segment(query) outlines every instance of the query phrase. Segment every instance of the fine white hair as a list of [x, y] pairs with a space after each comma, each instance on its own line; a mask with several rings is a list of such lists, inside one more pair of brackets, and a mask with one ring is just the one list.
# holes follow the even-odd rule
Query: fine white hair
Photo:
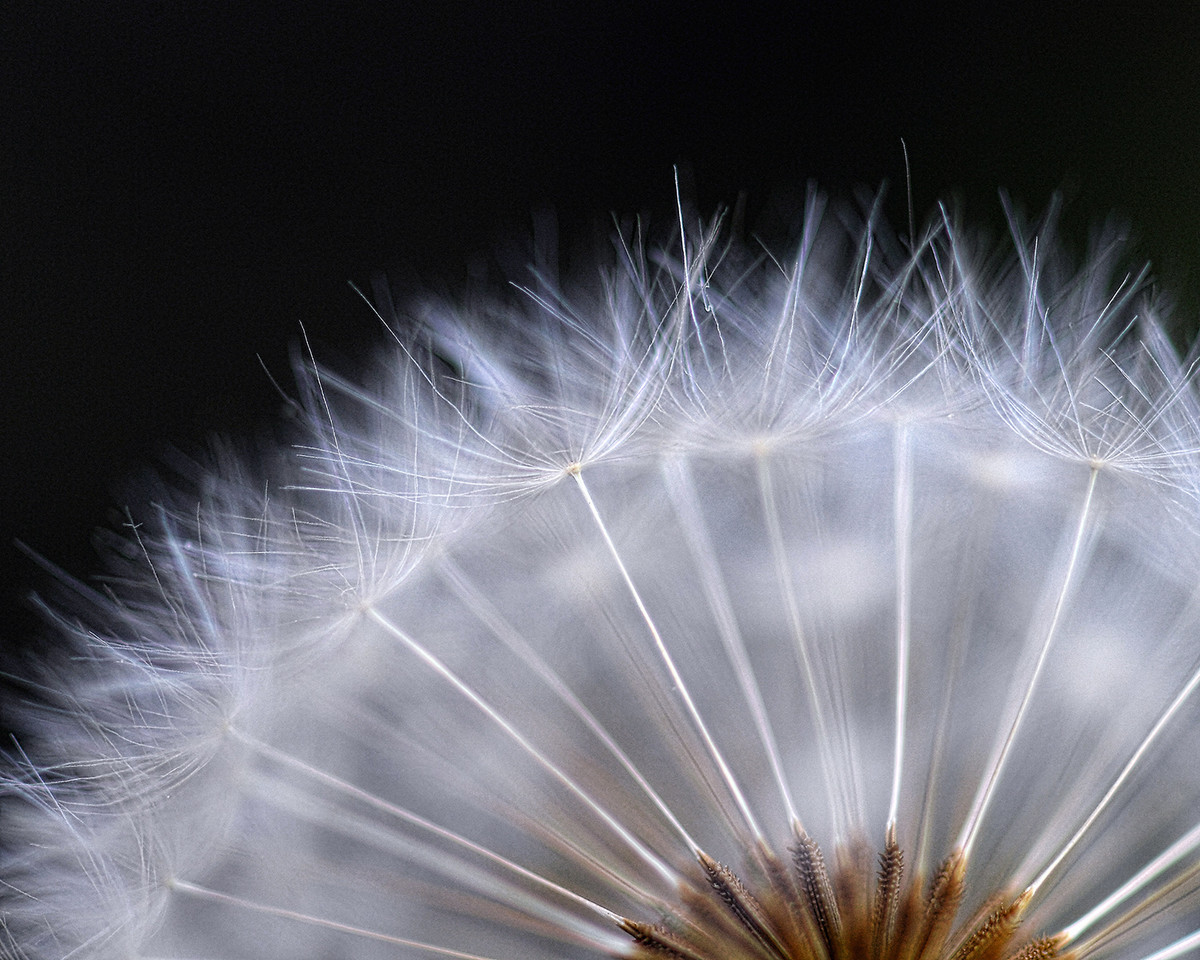
[[998, 896], [1029, 894], [1022, 927], [1082, 957], [1168, 960], [1197, 949], [1200, 871], [1200, 402], [1189, 357], [1175, 351], [1140, 277], [1120, 273], [1121, 245], [1103, 236], [1080, 267], [1066, 265], [1048, 219], [1033, 226], [1012, 218], [1012, 254], [1000, 257], [944, 213], [923, 234], [903, 243], [867, 217], [838, 219], [812, 195], [791, 250], [767, 252], [729, 236], [720, 223], [687, 224], [661, 249], [626, 230], [592, 283], [566, 290], [543, 274], [494, 296], [422, 302], [399, 315], [375, 299], [390, 336], [374, 367], [353, 377], [300, 363], [297, 443], [257, 467], [217, 453], [192, 488], [133, 509], [127, 537], [110, 546], [108, 579], [43, 607], [55, 639], [39, 668], [15, 680], [22, 737], [5, 748], [0, 953], [19, 960], [453, 957], [522, 960], [625, 954], [638, 949], [625, 918], [676, 931], [680, 890], [702, 854], [741, 867], [760, 849], [784, 851], [798, 830], [839, 851], [894, 836], [918, 877], [958, 850], [967, 866], [963, 910], [972, 916]]

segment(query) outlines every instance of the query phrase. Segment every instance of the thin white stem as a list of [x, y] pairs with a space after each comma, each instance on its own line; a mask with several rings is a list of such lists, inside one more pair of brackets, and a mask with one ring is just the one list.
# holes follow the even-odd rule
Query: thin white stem
[[493, 958], [455, 950], [362, 928], [314, 915], [261, 903], [215, 890], [183, 880], [175, 879], [168, 884], [173, 891], [267, 915], [312, 925], [358, 937], [419, 950], [456, 960], [497, 960]]
[[1093, 466], [1090, 473], [1067, 563], [1048, 627], [1035, 665], [1011, 725], [993, 761], [991, 771], [976, 797], [972, 810], [957, 844], [964, 856], [968, 855], [1002, 772], [1017, 734], [1028, 708], [1057, 631], [1086, 537], [1099, 470]]
[[[687, 241], [687, 233], [684, 219], [679, 180], [678, 167], [674, 171], [678, 215], [680, 231], [680, 246], [684, 271], [683, 276], [683, 288], [687, 301], [690, 318], [695, 329], [699, 330], [700, 326], [696, 316], [694, 303], [692, 271], [688, 256]], [[701, 347], [703, 350], [703, 343], [701, 339]]]
[[762, 696], [732, 605], [699, 502], [691, 472], [683, 459], [672, 459], [666, 466], [668, 490], [680, 520], [684, 536], [704, 584], [704, 592], [727, 654], [732, 664], [786, 808], [790, 822], [800, 822], [784, 772], [782, 760]]
[[846, 338], [844, 349], [847, 353], [854, 342], [858, 329], [858, 316], [866, 281], [868, 275], [873, 242], [873, 232], [868, 228], [865, 238], [865, 246], [859, 280], [853, 301], [852, 314], [850, 322], [850, 334]]
[[921, 806], [922, 810], [915, 853], [914, 867], [919, 870], [929, 862], [929, 848], [933, 834], [931, 826], [934, 817], [937, 797], [937, 785], [942, 783], [942, 769], [945, 758], [945, 745], [950, 729], [950, 714], [965, 652], [964, 634], [960, 628], [949, 644], [951, 653], [931, 750], [931, 760], [926, 776]]
[[1200, 849], [1200, 822], [1187, 833], [1147, 864], [1127, 881], [1076, 921], [1064, 929], [1064, 935], [1072, 942], [1121, 904], [1161, 877], [1165, 873]]
[[479, 694], [439, 659], [374, 607], [366, 609], [366, 614], [437, 673], [490, 719], [540, 766], [556, 779], [574, 795], [638, 856], [645, 864], [655, 870], [665, 881], [673, 883], [677, 881], [676, 873], [630, 832], [619, 820], [603, 807], [570, 777], [531, 743], [518, 729]]
[[315, 354], [309, 341], [306, 330], [301, 323], [301, 334], [313, 373], [310, 380], [315, 390], [329, 428], [329, 443], [332, 449], [332, 458], [339, 468], [335, 476], [339, 482], [341, 492], [345, 494], [347, 505], [355, 520], [350, 526], [358, 565], [358, 582], [364, 582], [365, 572], [362, 566], [362, 558], [366, 555], [362, 543], [362, 531], [366, 529], [358, 499], [354, 493], [354, 486], [350, 479], [352, 475], [339, 442], [339, 433], [332, 409], [325, 392], [325, 387], [315, 361]]
[[810, 651], [801, 621], [798, 604], [787, 558], [769, 465], [764, 453], [757, 457], [757, 470], [766, 524], [779, 586], [782, 593], [795, 650], [800, 659], [800, 665], [809, 693], [809, 703], [815, 728], [815, 739], [822, 769], [822, 780], [825, 785], [836, 829], [839, 835], [844, 831], [840, 812], [844, 804], [838, 804], [835, 791], [835, 766], [830, 751], [830, 737]]
[[897, 600], [895, 725], [893, 775], [887, 822], [889, 829], [894, 829], [898, 815], [905, 744], [908, 678], [910, 650], [911, 580], [913, 500], [912, 477], [912, 458], [907, 427], [901, 424], [897, 430], [894, 440], [895, 481], [894, 486], [894, 516]]
[[1190, 934], [1159, 950], [1141, 959], [1143, 960], [1172, 960], [1189, 952], [1200, 948], [1200, 928]]
[[699, 852], [699, 846], [687, 832], [674, 813], [604, 726], [575, 694], [562, 678], [544, 661], [468, 579], [464, 571], [449, 557], [442, 560], [446, 580], [476, 617], [546, 683], [574, 715], [584, 724], [621, 766], [668, 822], [694, 854]]
[[350, 797], [354, 798], [403, 822], [432, 834], [500, 866], [594, 912], [611, 921], [619, 921], [620, 916], [598, 904], [480, 845], [405, 808], [384, 799], [279, 749], [231, 728], [231, 734], [256, 753]]
[[[447, 901], [460, 917], [477, 916], [479, 900], [503, 904], [508, 911], [522, 916], [530, 925], [543, 925], [574, 936], [593, 937], [596, 921], [609, 933], [614, 923], [607, 915], [579, 917], [573, 903], [562, 904], [542, 886], [536, 886], [510, 874], [499, 875], [491, 863], [474, 863], [445, 846], [372, 819], [368, 811], [352, 809], [340, 800], [317, 796], [309, 783], [288, 782], [275, 777], [264, 777], [256, 783], [255, 800], [294, 820], [339, 835], [390, 858], [401, 860], [404, 866], [391, 868], [399, 885], [411, 879], [415, 885], [452, 895]], [[628, 885], [622, 887], [619, 879], [612, 885], [633, 892]], [[339, 865], [328, 863], [328, 870], [337, 870]]]
[[1035, 893], [1080, 841], [1128, 779], [1149, 748], [1161, 732], [1178, 713], [1187, 699], [1200, 684], [1200, 669], [1197, 669], [1154, 725], [1131, 756], [1120, 773], [1096, 806], [1076, 832], [1028, 888]]
[[678, 693], [710, 756], [717, 766], [749, 829], [756, 839], [761, 839], [763, 835], [732, 772], [709, 732], [694, 702], [692, 697], [669, 652], [658, 628], [650, 614], [600, 514], [580, 471], [576, 469], [574, 477], [591, 515], [650, 634], [658, 653], [671, 677], [674, 690]]

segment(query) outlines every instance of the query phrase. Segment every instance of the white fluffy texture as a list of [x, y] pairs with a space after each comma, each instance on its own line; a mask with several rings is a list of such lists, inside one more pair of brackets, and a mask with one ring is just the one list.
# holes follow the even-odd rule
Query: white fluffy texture
[[595, 294], [570, 299], [547, 287], [522, 290], [518, 306], [430, 307], [365, 387], [310, 368], [301, 382], [311, 433], [270, 488], [218, 463], [198, 502], [163, 506], [125, 547], [121, 580], [82, 622], [60, 618], [65, 654], [31, 682], [27, 720], [41, 734], [17, 752], [5, 807], [4, 928], [9, 955], [21, 958], [379, 958], [433, 956], [427, 946], [505, 960], [596, 956], [627, 947], [607, 912], [652, 921], [675, 902], [674, 876], [694, 862], [690, 842], [736, 867], [757, 833], [782, 853], [795, 817], [827, 848], [856, 835], [881, 845], [891, 809], [898, 719], [903, 733], [895, 817], [909, 865], [930, 868], [961, 842], [970, 844], [967, 907], [1036, 882], [1029, 932], [1073, 931], [1089, 956], [1143, 958], [1194, 931], [1200, 841], [1180, 843], [1161, 874], [1085, 926], [1071, 925], [1198, 824], [1200, 694], [1176, 700], [1200, 664], [1200, 404], [1189, 374], [1131, 283], [1111, 282], [1111, 251], [1101, 251], [1075, 276], [1046, 267], [1047, 235], [1017, 236], [1013, 262], [988, 266], [948, 222], [904, 256], [826, 222], [815, 200], [791, 259], [758, 258], [708, 232], [650, 263], [631, 240]]

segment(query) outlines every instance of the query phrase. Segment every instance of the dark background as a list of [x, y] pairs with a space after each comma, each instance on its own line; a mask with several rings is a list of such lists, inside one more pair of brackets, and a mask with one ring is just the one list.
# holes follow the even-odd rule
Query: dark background
[[355, 358], [381, 337], [379, 325], [348, 285], [383, 269], [402, 287], [454, 290], [507, 238], [530, 231], [533, 215], [553, 210], [564, 236], [585, 236], [611, 214], [673, 215], [673, 166], [680, 164], [690, 198], [703, 213], [744, 198], [748, 224], [797, 215], [809, 179], [838, 196], [890, 182], [889, 217], [904, 227], [904, 138], [919, 218], [939, 199], [955, 199], [970, 220], [1001, 225], [999, 187], [1033, 212], [1063, 191], [1067, 238], [1082, 250], [1089, 230], [1112, 212], [1133, 228], [1135, 256], [1153, 261], [1156, 277], [1178, 294], [1185, 323], [1200, 312], [1200, 206], [1196, 158], [1200, 149], [1200, 16], [1191, 4], [1006, 3], [753, 5], [540, 3], [303, 4], [168, 2], [85, 4], [41, 1], [8, 8], [0, 42], [1, 403], [0, 563], [6, 631], [19, 640], [30, 629], [20, 598], [40, 582], [36, 566], [12, 545], [17, 539], [79, 576], [93, 570], [92, 530], [119, 521], [124, 480], [174, 446], [193, 450], [213, 434], [249, 436], [279, 415], [282, 404], [263, 367], [284, 382], [302, 324], [322, 357]]

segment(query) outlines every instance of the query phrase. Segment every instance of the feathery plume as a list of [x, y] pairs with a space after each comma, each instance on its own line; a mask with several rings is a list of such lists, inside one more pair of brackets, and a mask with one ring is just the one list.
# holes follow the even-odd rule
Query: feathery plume
[[812, 197], [796, 251], [763, 257], [727, 239], [715, 223], [658, 252], [627, 236], [591, 294], [568, 295], [543, 280], [471, 308], [432, 303], [394, 335], [375, 375], [355, 381], [306, 362], [299, 373], [305, 437], [261, 481], [226, 457], [213, 463], [198, 495], [166, 494], [111, 548], [112, 579], [45, 610], [59, 641], [38, 669], [18, 678], [25, 739], [8, 745], [3, 783], [2, 951], [14, 959], [444, 958], [496, 960], [608, 956], [639, 960], [1175, 960], [1200, 948], [1200, 406], [1190, 360], [1174, 353], [1137, 279], [1114, 275], [1117, 250], [1100, 246], [1080, 271], [1065, 271], [1049, 228], [1013, 225], [1015, 256], [999, 265], [946, 216], [907, 250], [869, 223], [858, 232], [836, 226]]

